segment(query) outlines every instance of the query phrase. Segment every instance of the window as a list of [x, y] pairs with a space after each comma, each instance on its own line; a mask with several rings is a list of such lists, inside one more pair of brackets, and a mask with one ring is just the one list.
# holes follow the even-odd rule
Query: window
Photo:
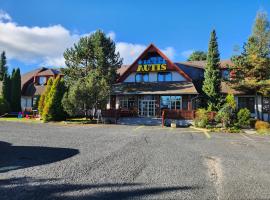
[[254, 97], [238, 97], [238, 107], [239, 109], [244, 108], [245, 108], [249, 109], [251, 113], [254, 113], [255, 111], [255, 101]]
[[45, 85], [46, 83], [46, 77], [42, 76], [40, 76], [39, 79], [38, 84], [41, 85]]
[[225, 80], [229, 80], [230, 76], [230, 73], [228, 69], [224, 69], [226, 70], [222, 70], [222, 78]]
[[161, 82], [172, 81], [172, 73], [170, 72], [159, 72], [158, 75], [158, 82]]
[[160, 102], [161, 106], [160, 104], [161, 109], [181, 109], [182, 97], [180, 96], [161, 96]]
[[270, 98], [268, 97], [263, 97], [263, 111], [264, 113], [268, 113], [269, 112], [270, 104]]
[[135, 82], [149, 82], [149, 74], [147, 73], [137, 73], [135, 76]]
[[119, 101], [120, 105], [120, 108], [128, 109], [130, 108], [134, 108], [135, 106], [135, 99], [134, 97], [130, 97], [124, 96], [126, 97], [121, 97]]

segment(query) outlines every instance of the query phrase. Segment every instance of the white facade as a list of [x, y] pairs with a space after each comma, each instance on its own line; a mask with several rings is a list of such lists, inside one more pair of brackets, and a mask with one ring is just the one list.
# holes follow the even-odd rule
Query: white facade
[[[174, 71], [170, 72], [172, 73], [172, 81], [186, 81], [186, 77], [185, 79], [180, 73], [179, 75], [179, 72]], [[149, 72], [149, 82], [157, 82], [158, 78], [158, 72]], [[135, 82], [135, 78], [136, 72], [131, 73], [124, 81], [125, 82], [126, 82], [130, 83]]]

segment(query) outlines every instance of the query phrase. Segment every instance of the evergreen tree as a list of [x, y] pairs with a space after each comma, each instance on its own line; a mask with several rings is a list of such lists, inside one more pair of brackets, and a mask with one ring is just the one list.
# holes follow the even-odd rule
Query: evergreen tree
[[11, 104], [11, 83], [10, 76], [7, 74], [5, 74], [4, 77], [2, 84], [2, 95], [3, 97], [6, 101], [7, 102], [10, 104]]
[[46, 100], [49, 98], [48, 95], [50, 91], [51, 87], [53, 83], [53, 78], [49, 78], [49, 81], [48, 79], [47, 84], [44, 92], [40, 97], [38, 103], [38, 111], [40, 116], [42, 116], [43, 109], [45, 105]]
[[[65, 110], [70, 113], [81, 112], [82, 110], [86, 112], [87, 109], [98, 108], [102, 108], [104, 99], [99, 97], [109, 95], [112, 84], [117, 80], [117, 69], [121, 67], [122, 63], [119, 52], [116, 52], [115, 43], [101, 31], [99, 30], [87, 37], [82, 37], [74, 47], [67, 49], [64, 53], [65, 62], [67, 67], [63, 69], [65, 83], [69, 88], [63, 102], [65, 105]], [[99, 94], [97, 99], [95, 94], [99, 91], [107, 93], [100, 96]], [[97, 84], [92, 82], [93, 78], [90, 74], [96, 74], [97, 76], [95, 80]], [[106, 90], [95, 86], [102, 83]], [[95, 92], [91, 93], [93, 87], [95, 88]], [[80, 98], [74, 98], [77, 94]], [[87, 87], [82, 87], [82, 85], [86, 85], [87, 82]], [[96, 100], [101, 102], [94, 101]]]
[[[255, 102], [256, 110], [258, 110], [258, 94], [270, 94], [270, 85], [269, 81], [270, 73], [270, 24], [267, 18], [267, 14], [264, 12], [258, 12], [256, 19], [254, 24], [252, 33], [248, 40], [244, 45], [243, 51], [241, 55], [233, 56], [232, 59], [234, 66], [230, 67], [233, 73], [233, 78], [230, 83], [234, 89], [247, 91], [255, 93]], [[260, 119], [262, 118], [257, 111], [257, 118]]]
[[106, 80], [109, 85], [113, 84], [116, 80], [117, 76], [117, 69], [121, 67], [122, 63], [122, 58], [121, 60], [120, 55], [116, 50], [115, 43], [101, 31], [99, 30], [89, 36], [80, 38], [77, 44], [74, 44], [74, 47], [67, 49], [64, 53], [65, 62], [67, 67], [62, 70], [65, 76], [65, 80], [68, 86], [73, 85], [74, 82], [77, 82], [78, 79], [87, 77], [93, 70], [98, 70], [101, 76], [106, 79]]
[[51, 87], [50, 92], [49, 92], [47, 101], [45, 101], [45, 104], [42, 115], [42, 118], [45, 122], [50, 121], [57, 121], [64, 120], [66, 116], [66, 114], [63, 109], [62, 102], [61, 104], [65, 91], [65, 86], [63, 80], [62, 81], [59, 75], [54, 81], [52, 86]]
[[6, 65], [6, 57], [5, 52], [4, 50], [1, 54], [0, 63], [0, 81], [1, 81], [3, 80], [5, 75], [8, 75], [8, 69]]
[[[86, 78], [78, 80], [78, 82], [70, 87], [68, 92], [65, 95], [62, 101], [63, 106], [66, 112], [70, 115], [77, 115], [80, 111], [84, 111], [95, 108], [95, 109], [100, 108], [104, 108], [108, 99], [109, 93], [108, 94], [109, 88], [109, 86], [106, 81], [105, 78], [100, 78], [100, 76], [97, 71], [95, 71], [87, 76]], [[86, 111], [85, 113], [85, 117], [87, 117]]]
[[21, 111], [21, 80], [20, 69], [18, 68], [15, 70], [14, 68], [12, 72], [11, 85], [11, 110], [15, 112], [17, 112]]
[[207, 52], [201, 51], [194, 51], [189, 57], [187, 60], [188, 61], [203, 61], [207, 59]]
[[215, 30], [212, 30], [208, 50], [207, 58], [207, 62], [204, 75], [205, 78], [203, 84], [203, 91], [205, 94], [208, 100], [208, 109], [211, 110], [216, 111], [219, 109], [221, 102], [221, 92], [220, 94], [221, 87], [221, 83], [220, 62], [220, 55], [219, 55], [217, 39]]

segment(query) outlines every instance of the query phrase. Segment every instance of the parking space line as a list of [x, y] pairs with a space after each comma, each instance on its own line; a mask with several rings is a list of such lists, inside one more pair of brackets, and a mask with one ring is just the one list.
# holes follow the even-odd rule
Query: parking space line
[[251, 141], [253, 141], [255, 140], [241, 133], [240, 135], [241, 135], [245, 138]]
[[203, 131], [203, 132], [208, 139], [210, 139], [211, 138], [210, 134], [206, 131]]
[[211, 135], [207, 132], [209, 131], [199, 128], [191, 127], [194, 129], [198, 131], [203, 132], [207, 139], [211, 139]]
[[134, 127], [133, 131], [139, 130], [140, 129], [146, 126], [139, 126], [135, 128]]

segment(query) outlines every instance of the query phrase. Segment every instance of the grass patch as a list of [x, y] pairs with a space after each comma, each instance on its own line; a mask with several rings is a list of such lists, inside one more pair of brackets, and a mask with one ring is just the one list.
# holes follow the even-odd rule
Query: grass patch
[[259, 135], [270, 135], [270, 129], [258, 129], [257, 132]]
[[35, 123], [41, 123], [43, 122], [38, 119], [29, 119], [25, 118], [9, 117], [2, 117], [1, 116], [0, 121], [13, 122], [20, 122]]
[[65, 123], [70, 124], [97, 124], [97, 120], [93, 120], [85, 118], [70, 118], [66, 120]]

